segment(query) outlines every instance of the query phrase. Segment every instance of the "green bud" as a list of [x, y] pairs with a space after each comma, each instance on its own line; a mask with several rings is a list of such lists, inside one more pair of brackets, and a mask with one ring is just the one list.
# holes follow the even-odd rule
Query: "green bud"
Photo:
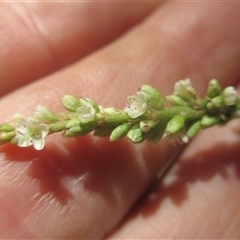
[[117, 108], [109, 107], [105, 108], [101, 107], [101, 110], [103, 114], [108, 115], [112, 115], [117, 114], [122, 110], [115, 109]]
[[192, 138], [200, 131], [201, 127], [201, 121], [196, 121], [198, 122], [193, 123], [189, 128], [186, 134], [188, 136], [186, 137]]
[[213, 98], [207, 103], [206, 108], [211, 112], [215, 112], [221, 110], [223, 106], [223, 98], [222, 96], [218, 96]]
[[144, 93], [145, 96], [148, 104], [149, 106], [155, 109], [159, 109], [163, 106], [164, 100], [160, 93], [154, 88], [152, 86], [148, 85], [143, 85], [141, 88], [141, 92]]
[[127, 136], [133, 143], [139, 143], [143, 141], [144, 141], [144, 137], [139, 125], [135, 125], [128, 131]]
[[96, 107], [99, 112], [99, 108], [95, 106], [94, 105], [95, 102], [90, 99], [85, 98], [81, 98], [80, 101], [81, 106], [78, 109], [77, 107], [76, 113], [78, 114], [78, 118], [81, 126], [87, 126], [96, 122]]
[[120, 110], [113, 108], [104, 108], [103, 110], [102, 108], [102, 113], [105, 115], [104, 122], [109, 123], [107, 124], [117, 125], [117, 124], [126, 122], [129, 118], [128, 116], [123, 110], [119, 109]]
[[187, 106], [187, 102], [180, 97], [175, 95], [169, 95], [171, 96], [166, 96], [166, 99], [174, 106]]
[[79, 127], [80, 125], [80, 123], [79, 119], [75, 118], [74, 118], [70, 120], [69, 120], [67, 124], [66, 123], [66, 128]]
[[176, 133], [181, 130], [184, 126], [185, 122], [185, 118], [181, 115], [177, 115], [175, 116], [171, 119], [169, 121], [167, 124], [166, 128], [165, 130], [167, 134], [172, 134]]
[[120, 139], [124, 137], [125, 135], [126, 137], [126, 135], [132, 126], [131, 124], [122, 124], [120, 125], [113, 130], [110, 136], [110, 141], [115, 141]]
[[35, 111], [34, 115], [38, 121], [39, 120], [41, 122], [47, 123], [51, 123], [55, 122], [59, 120], [59, 118], [46, 108], [43, 106], [38, 106], [36, 111]]
[[81, 127], [74, 127], [70, 128], [70, 129], [63, 132], [63, 136], [66, 137], [72, 137], [76, 136], [83, 135], [85, 134]]
[[140, 127], [142, 131], [143, 132], [147, 132], [151, 130], [156, 124], [156, 122], [151, 120], [144, 120], [140, 122]]
[[57, 121], [57, 122], [50, 124], [49, 125], [49, 132], [52, 133], [61, 131], [65, 129], [66, 125], [68, 122], [69, 121]]
[[0, 132], [9, 132], [14, 131], [14, 127], [9, 123], [4, 123], [0, 125]]
[[207, 95], [209, 98], [213, 98], [220, 95], [222, 90], [221, 91], [221, 87], [219, 83], [216, 79], [212, 79], [212, 81], [211, 79], [208, 85], [207, 94]]
[[77, 108], [81, 106], [79, 99], [78, 99], [71, 95], [65, 95], [62, 99], [62, 103], [64, 107], [68, 110], [72, 112], [76, 112]]
[[227, 87], [223, 90], [222, 96], [223, 94], [223, 99], [224, 103], [226, 106], [230, 106], [235, 105], [238, 97], [237, 96], [237, 92], [235, 88], [231, 86]]
[[78, 101], [80, 101], [80, 105], [83, 106], [87, 105], [86, 104], [86, 100], [91, 106], [92, 107], [95, 109], [96, 113], [100, 112], [99, 106], [98, 105], [94, 100], [87, 98], [82, 98]]
[[76, 126], [64, 131], [63, 135], [69, 137], [80, 136], [85, 135], [89, 133], [95, 129], [95, 125], [93, 124], [89, 124], [85, 126]]
[[210, 127], [218, 123], [219, 122], [219, 118], [218, 116], [210, 115], [206, 115], [202, 117], [201, 122], [201, 126], [204, 128]]
[[5, 143], [11, 141], [15, 134], [14, 131], [10, 131], [12, 132], [1, 132], [0, 135], [0, 145]]
[[218, 97], [214, 97], [211, 101], [215, 106], [219, 108], [222, 107], [223, 98], [220, 96], [216, 96]]

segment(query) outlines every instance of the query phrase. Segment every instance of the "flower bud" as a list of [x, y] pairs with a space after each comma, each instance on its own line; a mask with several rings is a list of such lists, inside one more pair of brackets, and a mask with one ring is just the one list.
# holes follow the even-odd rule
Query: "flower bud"
[[194, 123], [189, 127], [189, 129], [187, 131], [186, 135], [188, 136], [186, 137], [192, 138], [200, 131], [201, 127], [201, 123], [202, 122], [198, 121]]
[[217, 96], [213, 98], [207, 103], [206, 108], [211, 112], [218, 111], [222, 109], [223, 107], [223, 97], [221, 96]]
[[186, 80], [181, 80], [176, 83], [175, 82], [174, 89], [174, 95], [175, 95], [187, 101], [191, 101], [192, 99], [196, 99], [196, 94], [194, 89], [193, 88], [189, 79], [184, 79]]
[[171, 118], [167, 124], [166, 128], [165, 130], [167, 134], [172, 134], [176, 133], [181, 130], [184, 126], [185, 122], [185, 118], [181, 115], [178, 115], [174, 116], [172, 119]]
[[4, 123], [0, 125], [0, 132], [9, 132], [14, 131], [14, 127], [10, 124], [8, 123]]
[[117, 109], [112, 107], [108, 107], [104, 108], [102, 106], [101, 111], [102, 113], [106, 115], [111, 115], [120, 114], [118, 113], [123, 112], [122, 109]]
[[80, 136], [85, 135], [89, 133], [95, 129], [95, 127], [94, 123], [89, 123], [89, 124], [82, 126], [76, 126], [64, 131], [63, 135], [69, 137]]
[[202, 117], [201, 122], [201, 126], [204, 128], [210, 127], [218, 123], [219, 121], [219, 117], [212, 115], [206, 115]]
[[143, 141], [144, 141], [143, 133], [142, 132], [139, 125], [135, 125], [128, 131], [127, 136], [133, 143], [139, 143]]
[[151, 107], [155, 109], [159, 109], [163, 106], [164, 100], [160, 93], [154, 88], [151, 86], [147, 85], [143, 85], [141, 88], [141, 92], [144, 93], [145, 96], [147, 101], [147, 104]]
[[116, 124], [122, 123], [128, 121], [129, 118], [127, 113], [120, 109], [119, 110], [114, 108], [104, 108], [102, 111], [103, 114], [105, 115], [103, 121], [109, 124], [118, 125]]
[[142, 131], [143, 132], [147, 132], [151, 130], [156, 124], [157, 123], [151, 120], [144, 120], [140, 122], [140, 127]]
[[38, 106], [36, 112], [35, 110], [34, 115], [38, 121], [39, 120], [41, 122], [48, 123], [52, 123], [58, 121], [58, 117], [55, 115], [53, 113], [43, 106]]
[[18, 112], [16, 115], [15, 113], [12, 119], [14, 123], [15, 122], [16, 124], [16, 122], [25, 121], [24, 117], [20, 114]]
[[166, 96], [166, 99], [174, 106], [187, 106], [187, 102], [180, 97], [175, 95], [169, 95], [171, 96]]
[[91, 107], [93, 107], [97, 113], [100, 112], [100, 109], [98, 105], [94, 100], [87, 98], [82, 98], [78, 101], [80, 101], [81, 106], [86, 106], [86, 102], [90, 103], [87, 105], [91, 105]]
[[81, 105], [79, 100], [73, 96], [71, 95], [65, 95], [62, 99], [62, 103], [64, 107], [68, 110], [72, 112], [76, 112], [77, 108], [81, 107], [79, 106]]
[[221, 93], [221, 87], [219, 83], [216, 79], [212, 79], [212, 81], [211, 79], [208, 85], [207, 94], [207, 95], [209, 98], [213, 98], [220, 95]]
[[78, 117], [80, 121], [81, 125], [89, 125], [87, 124], [95, 122], [96, 118], [96, 109], [93, 101], [85, 98], [83, 99], [84, 98], [80, 99], [80, 102], [81, 106], [75, 111], [78, 113]]
[[72, 137], [77, 136], [85, 134], [84, 133], [81, 127], [74, 127], [70, 128], [70, 129], [63, 132], [63, 136], [66, 137]]
[[14, 131], [10, 131], [12, 132], [0, 132], [0, 145], [5, 143], [11, 141], [15, 134]]
[[120, 125], [113, 130], [110, 136], [110, 141], [115, 141], [120, 139], [124, 137], [125, 135], [126, 137], [126, 135], [132, 126], [131, 124], [122, 124]]
[[64, 121], [59, 121], [49, 124], [49, 132], [52, 133], [61, 131], [65, 129], [66, 125], [68, 122], [63, 120]]
[[231, 86], [227, 87], [223, 90], [222, 96], [223, 94], [223, 100], [225, 105], [227, 106], [231, 106], [236, 104], [237, 98], [237, 92], [235, 88]]
[[80, 126], [80, 122], [79, 119], [75, 118], [74, 118], [70, 120], [69, 120], [67, 124], [66, 123], [66, 128], [80, 127], [78, 126]]

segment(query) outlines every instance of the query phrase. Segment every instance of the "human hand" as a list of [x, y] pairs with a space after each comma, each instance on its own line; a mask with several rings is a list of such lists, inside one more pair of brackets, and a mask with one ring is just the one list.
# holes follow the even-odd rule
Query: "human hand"
[[[0, 209], [1, 213], [0, 238], [47, 238], [110, 239], [197, 238], [238, 238], [240, 234], [238, 227], [240, 216], [238, 212], [240, 165], [237, 160], [239, 152], [239, 124], [235, 121], [222, 128], [215, 128], [203, 131], [188, 146], [178, 146], [162, 141], [154, 145], [147, 143], [133, 145], [124, 139], [118, 142], [110, 142], [106, 139], [96, 138], [89, 136], [63, 140], [58, 134], [48, 137], [46, 147], [39, 153], [31, 148], [21, 148], [11, 145], [1, 146], [0, 156]], [[240, 51], [239, 14], [240, 4], [232, 3], [105, 3], [1, 3], [0, 23], [1, 63], [1, 122], [8, 120], [17, 112], [27, 116], [32, 113], [38, 104], [44, 105], [54, 111], [62, 111], [59, 100], [66, 94], [91, 97], [104, 106], [122, 106], [126, 97], [144, 83], [149, 83], [166, 95], [172, 91], [173, 84], [180, 79], [189, 77], [198, 93], [203, 94], [210, 79], [215, 77], [224, 85], [238, 85]], [[173, 159], [177, 159], [176, 163], [163, 180], [150, 188], [157, 175]], [[8, 92], [12, 93], [4, 96]]]

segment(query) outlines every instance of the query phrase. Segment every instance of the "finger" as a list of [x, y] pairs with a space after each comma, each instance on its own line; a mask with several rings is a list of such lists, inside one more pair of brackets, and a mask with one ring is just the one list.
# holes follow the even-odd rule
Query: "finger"
[[47, 2], [29, 3], [18, 3], [1, 3], [0, 18], [1, 25], [0, 26], [0, 75], [1, 83], [0, 96], [20, 86], [65, 66], [83, 57], [111, 41], [123, 33], [146, 16], [156, 7], [157, 3], [102, 3], [88, 3], [84, 2], [78, 3], [53, 3]]
[[[178, 154], [179, 149], [163, 142], [154, 146], [144, 144], [137, 146], [132, 146], [124, 141], [116, 143], [110, 143], [106, 140], [88, 138], [82, 138], [63, 140], [56, 135], [49, 139], [45, 151], [37, 154], [29, 149], [20, 149], [15, 156], [11, 146], [4, 147], [3, 159], [23, 161], [14, 164], [15, 168], [11, 168], [11, 179], [5, 177], [9, 175], [8, 163], [3, 162], [1, 183], [8, 186], [8, 190], [4, 193], [5, 204], [10, 207], [12, 215], [21, 204], [21, 212], [16, 215], [25, 221], [23, 228], [32, 230], [26, 231], [24, 236], [31, 233], [37, 236], [46, 237], [42, 231], [47, 228], [48, 237], [61, 237], [65, 236], [79, 238], [100, 238], [114, 226], [126, 213], [136, 200], [153, 180], [161, 166], [171, 158]], [[1, 103], [3, 118], [10, 118], [16, 111], [27, 114], [31, 111], [36, 103], [40, 103], [54, 110], [59, 110], [58, 99], [66, 93], [77, 95], [94, 97], [102, 105], [111, 104], [119, 107], [124, 101], [122, 97], [130, 94], [143, 83], [150, 83], [157, 87], [164, 94], [169, 93], [175, 80], [188, 76], [195, 80], [196, 88], [202, 93], [212, 72], [204, 68], [197, 69], [191, 65], [192, 59], [187, 58], [183, 61], [183, 53], [165, 38], [166, 34], [157, 29], [162, 16], [172, 16], [172, 12], [180, 12], [182, 5], [174, 4], [165, 7], [145, 22], [117, 42], [79, 63], [52, 76], [25, 88], [3, 99]], [[239, 59], [240, 50], [237, 48], [239, 37], [234, 29], [227, 27], [228, 35], [236, 34], [235, 38], [225, 39], [224, 44], [229, 47], [229, 58]], [[217, 77], [224, 83], [229, 83], [228, 74], [235, 79], [239, 75], [236, 67], [231, 66], [227, 68], [222, 60], [223, 65]], [[212, 9], [205, 5], [196, 8], [189, 4], [188, 14], [198, 17], [200, 22], [204, 22], [201, 13], [212, 13]], [[230, 5], [220, 10], [221, 16], [238, 18], [238, 14], [230, 11]], [[222, 38], [220, 29], [209, 27], [207, 31], [215, 31], [216, 43]], [[214, 66], [216, 54], [209, 54], [205, 58]], [[19, 183], [23, 184], [23, 189], [28, 189], [19, 195], [18, 187]], [[210, 47], [206, 44], [200, 45], [203, 52], [207, 53], [205, 48]], [[42, 219], [46, 219], [54, 224], [50, 225]], [[222, 24], [219, 15], [215, 20]], [[19, 199], [18, 205], [14, 203], [14, 199]], [[7, 224], [9, 230], [14, 226]], [[6, 223], [10, 216], [6, 214]], [[191, 37], [190, 31], [186, 37]], [[9, 101], [8, 108], [4, 108]], [[30, 161], [36, 159], [33, 163], [26, 161]], [[24, 173], [17, 175], [18, 171]], [[195, 21], [197, 27], [199, 22]], [[183, 16], [182, 21], [186, 22]]]
[[[128, 218], [119, 225], [107, 238], [112, 239], [137, 238], [138, 239], [148, 238], [152, 239], [159, 238], [194, 238], [197, 236], [201, 238], [238, 238], [239, 234], [239, 229], [240, 215], [238, 210], [239, 196], [237, 194], [239, 187], [239, 166], [238, 162], [239, 150], [239, 122], [234, 122], [224, 127], [218, 127], [204, 131], [189, 144], [180, 159], [178, 164], [170, 171], [166, 178], [147, 193], [143, 199], [131, 213]], [[202, 15], [201, 26], [199, 30], [191, 20], [189, 25], [178, 21], [179, 26], [172, 28], [168, 21], [168, 29], [180, 42], [181, 47], [187, 52], [187, 56], [190, 57], [191, 66], [196, 68], [202, 74], [217, 75], [224, 85], [239, 79], [239, 69], [234, 62], [233, 72], [229, 72], [226, 68], [231, 68], [232, 60], [232, 55], [235, 62], [239, 60], [239, 50], [228, 55], [228, 45], [233, 50], [239, 47], [235, 41], [240, 38], [235, 33], [233, 28], [227, 31], [226, 37], [219, 31], [220, 27], [225, 30], [233, 26], [235, 21], [240, 21], [236, 13], [233, 8], [239, 9], [239, 4], [233, 6], [217, 4], [207, 4], [207, 8], [202, 8], [198, 5], [199, 10], [203, 10], [204, 12], [194, 11], [191, 7], [189, 12], [181, 11], [172, 18], [185, 19], [183, 15], [188, 14], [188, 20], [199, 19], [197, 12]], [[213, 7], [221, 17], [221, 21], [213, 21], [216, 17]], [[209, 36], [211, 44], [209, 47], [209, 42], [202, 41]], [[202, 30], [207, 28], [214, 35]], [[231, 54], [230, 65], [226, 61]], [[182, 28], [180, 32], [175, 29], [182, 25]], [[216, 68], [225, 70], [224, 71], [217, 71]], [[206, 48], [202, 48], [203, 42]], [[216, 43], [216, 47], [210, 48]], [[227, 65], [224, 68], [224, 61]], [[211, 26], [210, 22], [215, 24]], [[201, 85], [200, 81], [197, 86]], [[197, 48], [197, 45], [202, 46]], [[184, 7], [186, 11], [186, 5]]]
[[204, 239], [208, 238], [213, 239], [230, 239], [239, 237], [239, 225], [240, 221], [239, 206], [240, 198], [238, 192], [240, 186], [239, 141], [240, 143], [239, 122], [233, 122], [224, 128], [216, 127], [203, 132], [190, 143], [176, 164], [164, 179], [147, 192], [142, 199], [128, 216], [106, 239], [122, 239], [126, 238], [135, 239], [145, 239], [168, 238], [172, 239], [179, 238], [184, 239], [186, 238], [193, 239], [197, 237]]

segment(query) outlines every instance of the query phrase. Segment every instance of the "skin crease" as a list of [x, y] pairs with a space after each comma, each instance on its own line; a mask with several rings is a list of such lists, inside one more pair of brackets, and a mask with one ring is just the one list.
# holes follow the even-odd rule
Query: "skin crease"
[[[147, 143], [133, 145], [124, 139], [118, 142], [109, 143], [107, 139], [94, 138], [90, 136], [68, 139], [63, 139], [57, 134], [48, 137], [46, 147], [41, 151], [36, 151], [32, 148], [21, 148], [7, 144], [0, 148], [0, 238], [36, 238], [119, 239], [200, 238], [240, 238], [240, 233], [238, 228], [240, 220], [239, 205], [240, 170], [238, 161], [239, 149], [239, 125], [234, 121], [226, 126], [203, 131], [190, 143], [185, 147], [181, 145], [175, 146], [164, 141], [154, 145]], [[240, 3], [199, 3], [165, 3], [155, 7], [146, 2], [137, 15], [135, 9], [139, 9], [140, 3], [115, 3], [109, 18], [108, 32], [114, 31], [113, 36], [101, 38], [94, 30], [94, 26], [88, 28], [99, 42], [83, 40], [78, 48], [77, 43], [80, 36], [86, 36], [86, 28], [75, 29], [79, 20], [78, 11], [89, 12], [89, 4], [83, 3], [62, 5], [55, 2], [57, 15], [66, 9], [71, 13], [72, 20], [61, 25], [61, 32], [71, 31], [71, 35], [52, 33], [56, 23], [48, 3], [25, 4], [5, 3], [6, 9], [0, 13], [11, 17], [11, 23], [27, 21], [20, 13], [32, 8], [31, 18], [35, 18], [43, 31], [40, 37], [38, 32], [29, 46], [24, 40], [24, 35], [31, 36], [36, 25], [19, 24], [18, 33], [11, 26], [2, 24], [0, 28], [1, 61], [0, 74], [2, 81], [8, 83], [1, 94], [13, 91], [1, 99], [1, 122], [8, 120], [17, 112], [27, 116], [32, 113], [39, 103], [54, 111], [64, 111], [59, 101], [64, 94], [91, 97], [104, 106], [124, 107], [125, 97], [132, 94], [144, 83], [151, 84], [160, 90], [163, 95], [171, 93], [174, 84], [178, 79], [191, 78], [196, 91], [203, 97], [208, 81], [215, 76], [224, 86], [238, 83], [240, 51], [239, 15]], [[159, 171], [174, 157], [177, 161], [162, 181], [152, 186]], [[124, 26], [119, 26], [118, 16], [123, 17], [119, 4], [129, 8], [129, 15], [136, 14], [132, 25], [126, 18]], [[103, 8], [99, 4], [99, 18], [105, 17], [110, 8], [106, 2]], [[38, 69], [34, 74], [26, 68], [30, 63]], [[48, 9], [47, 17], [37, 13], [44, 12], [44, 8]], [[11, 34], [16, 34], [13, 41], [9, 41]], [[106, 26], [107, 19], [98, 24]], [[71, 39], [75, 41], [71, 47], [68, 46]], [[32, 83], [21, 88], [27, 81]], [[83, 14], [88, 25], [87, 14]], [[45, 74], [44, 79], [36, 79]]]
[[[84, 3], [79, 4], [75, 3], [53, 3], [49, 2], [44, 4], [27, 2], [29, 3], [16, 3], [12, 4], [6, 3], [1, 3], [0, 16], [0, 37], [1, 41], [0, 46], [0, 60], [1, 64], [0, 73], [1, 79], [11, 79], [11, 82], [1, 81], [1, 85], [0, 94], [2, 95], [33, 80], [48, 74], [76, 61], [113, 40], [133, 26], [150, 13], [158, 3], [140, 4], [130, 3], [127, 9], [123, 3]], [[125, 19], [121, 18], [123, 13]]]

